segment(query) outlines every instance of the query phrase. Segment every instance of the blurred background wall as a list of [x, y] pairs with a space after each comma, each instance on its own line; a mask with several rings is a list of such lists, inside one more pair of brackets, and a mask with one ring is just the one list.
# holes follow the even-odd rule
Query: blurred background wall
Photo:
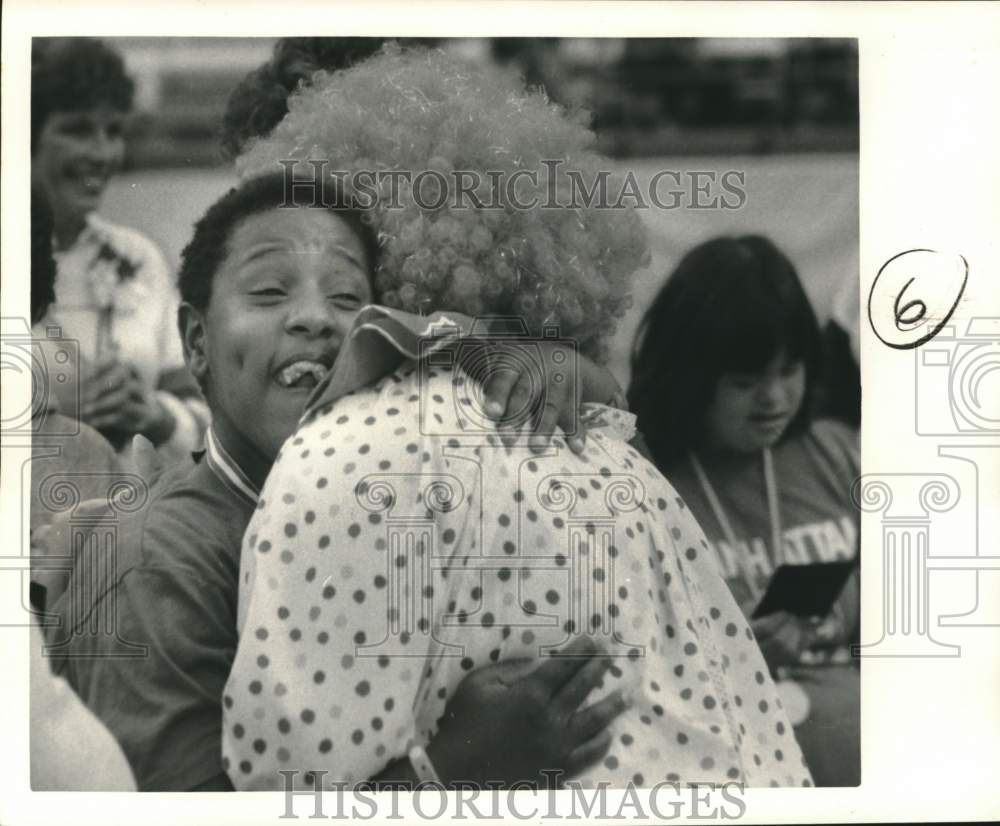
[[[833, 296], [845, 281], [858, 282], [858, 98], [856, 41], [821, 39], [597, 39], [505, 38], [440, 41], [436, 44], [472, 60], [516, 65], [530, 84], [543, 86], [553, 100], [590, 110], [600, 147], [618, 171], [632, 170], [641, 183], [662, 169], [680, 173], [742, 171], [747, 202], [737, 210], [679, 208], [642, 210], [651, 234], [653, 258], [650, 268], [636, 277], [634, 309], [619, 329], [612, 369], [623, 384], [628, 380], [627, 353], [641, 313], [685, 250], [717, 234], [758, 232], [772, 236], [796, 264], [822, 322], [828, 317]], [[101, 213], [146, 232], [176, 262], [196, 219], [235, 179], [218, 146], [221, 116], [230, 92], [244, 75], [269, 57], [274, 40], [230, 38], [109, 38], [122, 53], [137, 85], [136, 114], [131, 125], [126, 171], [112, 180]]]

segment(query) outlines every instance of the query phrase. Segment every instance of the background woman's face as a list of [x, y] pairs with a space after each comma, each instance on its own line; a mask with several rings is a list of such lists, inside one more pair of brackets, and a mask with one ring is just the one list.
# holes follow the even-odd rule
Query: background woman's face
[[57, 111], [50, 114], [41, 129], [32, 156], [32, 179], [47, 195], [58, 226], [69, 221], [78, 221], [97, 208], [111, 176], [121, 165], [125, 153], [124, 132], [125, 113], [107, 106], [78, 111]]
[[775, 444], [781, 437], [802, 406], [806, 387], [806, 371], [803, 361], [792, 361], [782, 351], [761, 372], [723, 374], [717, 382], [714, 395], [707, 413], [707, 447], [742, 452], [754, 452]]
[[369, 268], [362, 241], [340, 217], [325, 209], [301, 207], [269, 210], [249, 216], [236, 225], [229, 240], [228, 253], [213, 282], [212, 295], [205, 319], [205, 339], [208, 368], [208, 394], [215, 421], [240, 433], [268, 460], [273, 460], [284, 440], [294, 432], [310, 392], [330, 368], [360, 308], [372, 301]]

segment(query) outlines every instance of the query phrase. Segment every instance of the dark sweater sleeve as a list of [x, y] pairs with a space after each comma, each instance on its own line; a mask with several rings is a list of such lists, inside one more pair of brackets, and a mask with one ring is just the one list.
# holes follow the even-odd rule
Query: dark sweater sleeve
[[[221, 773], [221, 696], [236, 649], [235, 572], [224, 561], [233, 556], [218, 525], [199, 524], [198, 512], [184, 514], [163, 506], [142, 530], [142, 562], [126, 572], [82, 615], [69, 646], [66, 675], [84, 701], [117, 738], [130, 763], [140, 790], [176, 791], [194, 788]], [[94, 624], [114, 616], [114, 633], [95, 633]]]

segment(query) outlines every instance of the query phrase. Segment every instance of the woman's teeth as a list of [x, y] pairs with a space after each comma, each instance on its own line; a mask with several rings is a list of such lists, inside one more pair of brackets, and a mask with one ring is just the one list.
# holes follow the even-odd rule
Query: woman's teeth
[[285, 387], [314, 387], [324, 378], [328, 371], [327, 367], [319, 362], [303, 360], [294, 363], [281, 370], [278, 377], [280, 384]]

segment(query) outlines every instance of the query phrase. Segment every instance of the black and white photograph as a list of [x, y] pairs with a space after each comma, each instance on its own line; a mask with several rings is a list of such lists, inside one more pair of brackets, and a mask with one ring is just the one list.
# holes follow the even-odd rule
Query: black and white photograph
[[[873, 200], [862, 186], [870, 134], [857, 32], [696, 35], [668, 23], [661, 30], [575, 35], [381, 35], [317, 24], [308, 35], [92, 31], [32, 33], [15, 41], [25, 68], [19, 155], [21, 189], [4, 181], [4, 289], [17, 278], [27, 302], [3, 301], [4, 521], [10, 535], [3, 631], [23, 633], [27, 697], [25, 814], [33, 792], [211, 792], [216, 816], [401, 818], [486, 818], [758, 819], [754, 789], [790, 790], [816, 818], [849, 816], [822, 801], [878, 793], [892, 735], [868, 733], [886, 698], [861, 700], [891, 667], [942, 669], [975, 645], [995, 651], [995, 506], [985, 438], [996, 433], [1000, 326], [985, 300], [982, 260], [924, 225], [898, 250], [861, 246]], [[896, 426], [944, 438], [926, 455], [955, 461], [927, 479], [889, 461]], [[889, 370], [916, 384], [892, 399]], [[900, 510], [906, 473], [917, 509]], [[954, 643], [946, 626], [980, 630]], [[924, 425], [936, 403], [945, 425]]]

